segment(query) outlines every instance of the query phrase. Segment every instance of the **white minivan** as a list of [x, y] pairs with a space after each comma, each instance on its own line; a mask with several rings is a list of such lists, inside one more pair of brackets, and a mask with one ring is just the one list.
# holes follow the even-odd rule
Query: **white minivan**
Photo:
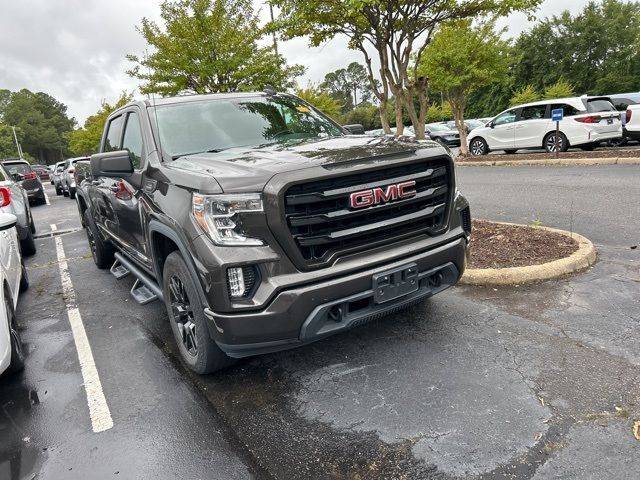
[[472, 130], [469, 135], [469, 151], [475, 156], [487, 154], [491, 151], [502, 150], [508, 153], [514, 153], [520, 149], [536, 149], [543, 148], [548, 152], [556, 152], [556, 123], [551, 118], [552, 110], [563, 109], [563, 118], [560, 122], [560, 133], [557, 141], [559, 150], [564, 152], [570, 147], [579, 147], [585, 150], [592, 150], [602, 142], [623, 136], [620, 115], [608, 97], [578, 97], [535, 102], [511, 108], [499, 114], [484, 126]]

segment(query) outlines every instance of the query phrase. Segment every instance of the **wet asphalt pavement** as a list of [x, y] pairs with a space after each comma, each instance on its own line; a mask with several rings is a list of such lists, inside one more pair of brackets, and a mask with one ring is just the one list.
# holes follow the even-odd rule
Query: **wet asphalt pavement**
[[200, 478], [205, 479], [266, 478], [288, 479], [571, 478], [639, 478], [640, 442], [633, 437], [632, 425], [640, 416], [640, 248], [630, 248], [640, 243], [640, 166], [605, 166], [576, 168], [496, 167], [458, 167], [461, 188], [471, 201], [474, 216], [526, 224], [539, 219], [543, 224], [580, 232], [595, 241], [600, 261], [588, 271], [574, 277], [533, 286], [494, 289], [458, 287], [387, 319], [297, 350], [248, 359], [220, 374], [201, 377], [185, 371], [178, 358], [162, 303], [140, 306], [130, 297], [131, 277], [120, 280], [94, 267], [73, 201], [48, 191], [51, 205], [32, 208], [39, 234], [46, 234], [54, 223], [59, 230], [79, 230], [61, 235], [79, 308], [114, 426], [105, 432], [93, 433], [80, 367], [61, 292], [61, 282], [53, 237], [39, 238], [37, 255], [27, 260], [32, 287], [20, 299], [17, 313], [29, 354], [24, 374], [0, 378], [0, 479]]

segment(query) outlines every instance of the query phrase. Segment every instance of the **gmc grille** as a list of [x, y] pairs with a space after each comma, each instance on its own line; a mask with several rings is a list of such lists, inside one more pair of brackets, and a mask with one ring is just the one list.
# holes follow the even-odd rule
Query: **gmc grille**
[[[289, 230], [304, 259], [310, 263], [319, 263], [335, 253], [372, 247], [404, 237], [422, 233], [433, 234], [445, 226], [451, 187], [450, 182], [449, 161], [442, 159], [421, 162], [295, 185], [285, 192], [285, 214]], [[356, 210], [350, 208], [349, 201], [350, 194], [364, 190], [396, 184], [412, 180], [416, 181], [416, 195], [411, 198], [401, 199]]]

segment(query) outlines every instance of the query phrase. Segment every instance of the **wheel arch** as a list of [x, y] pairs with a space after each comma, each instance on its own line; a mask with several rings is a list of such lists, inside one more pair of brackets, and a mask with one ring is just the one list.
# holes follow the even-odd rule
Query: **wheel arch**
[[155, 219], [150, 221], [148, 229], [149, 235], [149, 241], [154, 271], [159, 285], [163, 286], [163, 275], [164, 263], [169, 254], [175, 251], [179, 251], [182, 256], [184, 261], [195, 284], [202, 304], [205, 308], [209, 308], [209, 304], [203, 288], [192, 256], [187, 248], [187, 243], [174, 229]]

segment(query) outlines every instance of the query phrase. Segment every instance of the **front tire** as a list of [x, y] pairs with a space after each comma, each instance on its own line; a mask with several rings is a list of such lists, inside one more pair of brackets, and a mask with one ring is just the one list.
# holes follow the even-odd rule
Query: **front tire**
[[76, 190], [74, 189], [70, 189], [69, 192], [69, 198], [71, 199], [75, 199], [76, 195]]
[[55, 187], [56, 195], [58, 195], [58, 196], [63, 194], [63, 190], [58, 186]]
[[[555, 146], [556, 138], [556, 134], [557, 133], [553, 132], [546, 135], [544, 139], [544, 148], [547, 153], [556, 153], [556, 144]], [[567, 152], [569, 145], [566, 136], [561, 132], [559, 133], [558, 150], [560, 152]]]
[[99, 269], [103, 269], [110, 268], [114, 261], [114, 255], [115, 249], [110, 243], [103, 240], [100, 236], [97, 228], [93, 219], [90, 215], [88, 208], [84, 213], [85, 230], [87, 237], [94, 262]]
[[474, 156], [480, 156], [485, 155], [489, 153], [489, 149], [487, 143], [483, 138], [477, 137], [472, 140], [469, 145], [469, 149], [470, 153]]
[[227, 356], [210, 337], [202, 305], [201, 306], [195, 284], [181, 255], [178, 251], [174, 251], [166, 259], [163, 272], [163, 292], [167, 311], [172, 330], [182, 358], [189, 368], [200, 375], [214, 372], [233, 364], [235, 360]]
[[9, 323], [11, 358], [9, 366], [6, 371], [9, 374], [16, 373], [24, 369], [24, 351], [23, 346], [17, 325], [14, 310], [10, 300], [5, 294], [4, 305]]

